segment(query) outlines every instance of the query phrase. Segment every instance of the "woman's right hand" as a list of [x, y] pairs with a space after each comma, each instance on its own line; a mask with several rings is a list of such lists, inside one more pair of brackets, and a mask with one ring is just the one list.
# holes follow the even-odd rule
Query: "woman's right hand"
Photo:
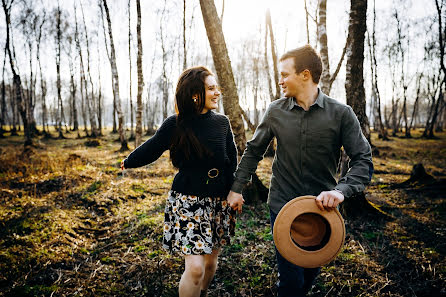
[[239, 212], [240, 214], [242, 211], [242, 207], [244, 203], [243, 195], [232, 191], [230, 191], [227, 197], [227, 200], [230, 207], [234, 210]]

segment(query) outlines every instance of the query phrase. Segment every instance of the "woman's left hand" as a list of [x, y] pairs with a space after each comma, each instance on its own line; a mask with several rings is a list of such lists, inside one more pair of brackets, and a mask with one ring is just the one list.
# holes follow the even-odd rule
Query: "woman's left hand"
[[227, 200], [230, 207], [234, 210], [239, 212], [240, 214], [242, 211], [242, 207], [244, 203], [244, 200], [242, 195], [238, 193], [231, 191], [230, 191], [227, 197]]

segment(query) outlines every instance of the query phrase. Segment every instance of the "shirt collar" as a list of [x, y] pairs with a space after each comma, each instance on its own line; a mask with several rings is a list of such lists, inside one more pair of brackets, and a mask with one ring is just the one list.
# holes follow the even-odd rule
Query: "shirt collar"
[[[322, 108], [324, 108], [324, 100], [326, 95], [318, 88], [318, 95], [315, 102], [314, 102], [312, 106], [316, 104], [317, 105]], [[288, 106], [288, 110], [292, 110], [295, 107], [299, 107], [295, 98], [293, 97], [288, 97], [289, 102]]]

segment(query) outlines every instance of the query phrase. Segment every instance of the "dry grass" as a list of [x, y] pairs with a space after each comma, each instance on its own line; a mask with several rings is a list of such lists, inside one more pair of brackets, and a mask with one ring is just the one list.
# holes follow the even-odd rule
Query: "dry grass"
[[[119, 164], [126, 154], [118, 152], [119, 146], [113, 133], [99, 139], [100, 145], [96, 147], [86, 147], [87, 138], [76, 139], [74, 134], [69, 134], [66, 140], [40, 140], [36, 148], [23, 153], [21, 137], [8, 137], [0, 141], [0, 296], [176, 296], [177, 286], [183, 267], [182, 258], [167, 254], [161, 247], [164, 201], [175, 173], [166, 153], [156, 162], [144, 168], [128, 170], [121, 174]], [[433, 140], [396, 138], [386, 143], [373, 137], [373, 143], [379, 148], [379, 155], [374, 157], [376, 173], [367, 191], [367, 198], [393, 218], [385, 221], [374, 220], [368, 217], [346, 221], [348, 233], [344, 250], [337, 259], [324, 267], [310, 296], [441, 296], [445, 294], [445, 227], [446, 207], [444, 179], [446, 172], [446, 134], [440, 134], [440, 139]], [[210, 289], [211, 296], [274, 296], [276, 279], [274, 254], [267, 206], [247, 206], [238, 221], [236, 235], [229, 246], [223, 249], [220, 259], [220, 267]], [[394, 186], [407, 179], [414, 163], [423, 163], [427, 171], [443, 182], [436, 186], [400, 188]], [[267, 158], [259, 164], [258, 174], [263, 183], [269, 186], [272, 158]]]

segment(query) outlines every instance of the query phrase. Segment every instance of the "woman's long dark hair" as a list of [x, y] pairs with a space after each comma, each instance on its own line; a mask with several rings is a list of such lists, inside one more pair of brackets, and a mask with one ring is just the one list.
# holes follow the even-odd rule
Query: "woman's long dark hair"
[[[198, 140], [191, 127], [191, 123], [193, 119], [197, 118], [204, 108], [205, 102], [205, 81], [206, 77], [214, 74], [204, 66], [197, 66], [185, 70], [180, 76], [176, 87], [175, 100], [177, 112], [178, 112], [176, 125], [177, 127], [173, 137], [170, 149], [170, 157], [174, 166], [178, 168], [183, 160], [188, 160], [193, 156], [203, 159], [211, 155], [211, 152]], [[193, 97], [197, 97], [195, 103]]]

